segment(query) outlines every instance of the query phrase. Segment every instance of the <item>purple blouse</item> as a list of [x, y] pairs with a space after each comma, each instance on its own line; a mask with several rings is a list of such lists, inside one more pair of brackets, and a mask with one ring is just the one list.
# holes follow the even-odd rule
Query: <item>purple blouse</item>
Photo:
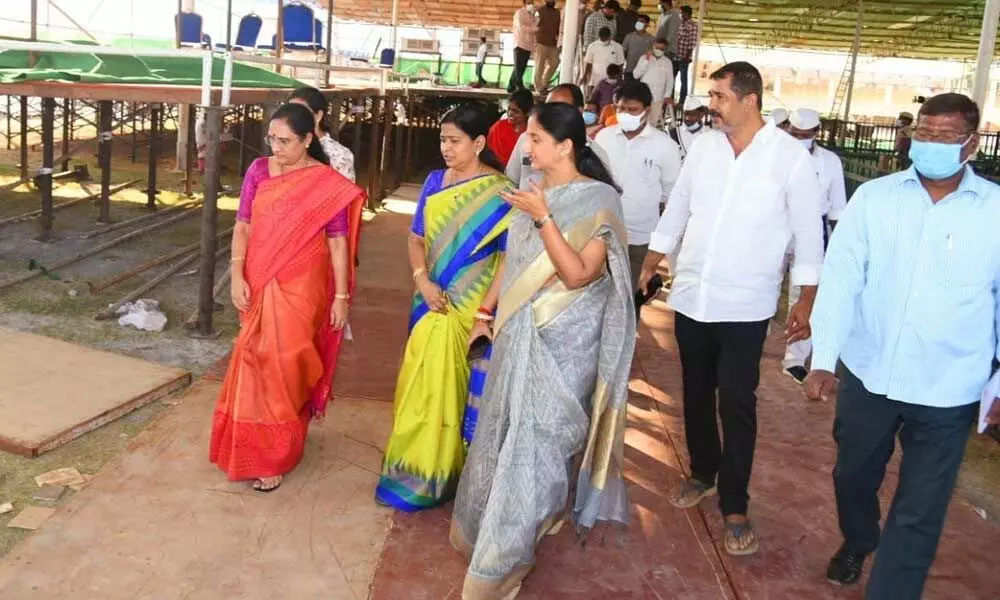
[[[260, 183], [270, 178], [267, 157], [262, 157], [255, 160], [248, 169], [244, 177], [241, 191], [239, 207], [237, 213], [237, 220], [247, 223], [251, 222], [252, 208], [257, 189]], [[348, 234], [349, 225], [347, 209], [340, 212], [327, 223], [325, 229], [327, 236], [331, 238], [344, 236]]]

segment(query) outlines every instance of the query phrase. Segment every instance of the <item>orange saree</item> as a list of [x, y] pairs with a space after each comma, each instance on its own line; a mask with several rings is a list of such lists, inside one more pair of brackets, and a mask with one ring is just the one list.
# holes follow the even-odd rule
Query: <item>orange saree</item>
[[309, 419], [323, 413], [331, 393], [333, 375], [344, 332], [333, 332], [329, 314], [336, 290], [324, 226], [342, 211], [349, 210], [349, 293], [354, 287], [354, 269], [364, 192], [353, 183], [326, 166], [312, 166], [267, 179], [260, 184], [254, 199], [248, 249], [244, 269], [251, 295], [250, 309], [240, 315], [242, 328], [234, 343], [230, 362], [213, 418], [209, 459], [227, 473], [229, 480], [242, 480], [287, 474], [301, 461]]

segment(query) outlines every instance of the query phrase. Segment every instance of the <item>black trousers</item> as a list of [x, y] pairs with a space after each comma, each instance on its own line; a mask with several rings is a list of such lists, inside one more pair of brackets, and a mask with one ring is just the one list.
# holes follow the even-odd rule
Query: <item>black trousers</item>
[[[756, 389], [759, 383], [760, 362], [769, 321], [749, 322], [703, 323], [675, 313], [675, 332], [682, 366], [684, 423], [692, 477], [708, 485], [718, 485], [722, 515], [747, 514], [749, 499], [748, 489], [755, 448], [757, 424], [756, 407]], [[722, 426], [722, 437], [720, 441], [717, 413]]]
[[679, 96], [678, 106], [683, 106], [685, 100], [688, 94], [688, 82], [689, 68], [691, 64], [691, 60], [685, 60], [675, 59], [673, 62], [675, 76], [680, 77]]
[[[978, 404], [947, 408], [931, 407], [900, 402], [869, 392], [855, 375], [842, 367], [833, 433], [838, 446], [837, 459], [833, 475], [840, 528], [847, 547], [855, 552], [867, 554], [878, 549], [866, 591], [866, 600], [919, 600], [936, 550]], [[884, 479], [886, 465], [893, 453], [897, 434], [903, 452], [897, 490], [891, 504], [884, 528], [880, 533], [880, 506], [877, 493]]]
[[483, 76], [484, 63], [477, 63], [475, 71], [479, 84], [484, 85], [487, 83]]
[[523, 49], [519, 47], [515, 47], [514, 52], [514, 69], [508, 85], [508, 92], [512, 92], [525, 88], [523, 80], [531, 55], [530, 51]]

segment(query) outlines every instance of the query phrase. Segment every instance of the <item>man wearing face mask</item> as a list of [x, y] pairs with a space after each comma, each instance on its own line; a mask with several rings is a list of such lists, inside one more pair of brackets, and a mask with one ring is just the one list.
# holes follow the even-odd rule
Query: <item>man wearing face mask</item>
[[[531, 167], [531, 157], [523, 150], [527, 140], [527, 133], [520, 136], [506, 168], [505, 173], [510, 180], [518, 183], [519, 190], [530, 190], [532, 182], [541, 186], [542, 172]], [[546, 102], [571, 104], [580, 110], [584, 117], [585, 124], [591, 124], [596, 122], [596, 115], [588, 122], [587, 114], [584, 110], [584, 97], [582, 91], [578, 86], [569, 83], [556, 86], [546, 99]], [[588, 142], [588, 146], [592, 149], [606, 167], [611, 163], [601, 148], [595, 144]]]
[[[1000, 187], [976, 175], [967, 162], [975, 156], [979, 143], [980, 108], [968, 97], [948, 92], [927, 100], [921, 107], [910, 150], [912, 168], [862, 184], [849, 202], [830, 241], [812, 320], [813, 348], [812, 370], [806, 381], [806, 395], [815, 400], [837, 400], [833, 434], [838, 447], [833, 479], [843, 543], [828, 565], [827, 578], [837, 586], [859, 582], [866, 557], [878, 548], [865, 593], [866, 600], [920, 600], [936, 550], [979, 400], [985, 422], [1000, 422], [1000, 403], [993, 392], [997, 374], [986, 389], [994, 359], [1000, 356], [1000, 238], [995, 231], [1000, 219]], [[898, 435], [902, 453], [898, 485], [881, 532], [879, 492]]]
[[561, 19], [560, 12], [555, 6], [555, 0], [546, 0], [545, 4], [538, 12], [538, 30], [536, 42], [534, 81], [535, 94], [546, 94], [559, 63], [558, 41], [560, 36]]
[[711, 74], [709, 96], [713, 130], [700, 136], [691, 148], [655, 233], [638, 282], [643, 292], [665, 256], [680, 250], [668, 304], [675, 312], [675, 333], [682, 367], [685, 434], [690, 457], [691, 477], [670, 494], [669, 501], [678, 508], [692, 508], [717, 491], [725, 529], [722, 546], [729, 555], [744, 556], [758, 552], [759, 538], [748, 517], [750, 480], [757, 433], [756, 398], [761, 358], [770, 320], [776, 312], [783, 276], [786, 249], [791, 242], [794, 256], [791, 277], [794, 284], [802, 287], [802, 298], [790, 312], [787, 326], [789, 341], [809, 338], [809, 319], [823, 258], [819, 186], [809, 155], [794, 139], [761, 119], [762, 78], [759, 71], [749, 63], [736, 61]]
[[[821, 209], [824, 231], [824, 243], [828, 238], [847, 203], [844, 172], [841, 160], [836, 154], [818, 145], [816, 139], [820, 132], [821, 124], [819, 113], [811, 109], [801, 108], [790, 112], [788, 119], [788, 133], [800, 143], [811, 155], [812, 165], [816, 172], [820, 187]], [[787, 344], [783, 365], [784, 372], [801, 384], [809, 373], [804, 366], [811, 353], [812, 347], [809, 339]], [[788, 302], [790, 306], [798, 302], [801, 288], [789, 284]]]
[[617, 30], [617, 24], [614, 16], [621, 10], [620, 5], [617, 0], [610, 0], [601, 6], [602, 7], [588, 16], [584, 26], [582, 45], [584, 52], [595, 42], [599, 40], [599, 34], [601, 29], [608, 28], [610, 33], [609, 39], [614, 36]]
[[630, 0], [627, 10], [618, 12], [615, 17], [616, 23], [616, 30], [613, 37], [616, 42], [623, 45], [624, 39], [627, 35], [635, 30], [635, 24], [638, 20], [640, 15], [638, 11], [641, 7], [641, 0]]
[[587, 86], [586, 93], [592, 91], [607, 74], [608, 66], [612, 64], [624, 65], [625, 61], [624, 51], [621, 45], [611, 39], [611, 31], [606, 27], [599, 31], [599, 40], [588, 47], [585, 56], [585, 67], [581, 84]]
[[639, 60], [644, 56], [650, 52], [656, 39], [648, 31], [650, 18], [646, 15], [640, 15], [634, 26], [635, 30], [627, 35], [623, 43], [623, 47], [626, 59], [625, 70], [625, 80], [637, 79], [633, 72]]
[[913, 123], [914, 119], [912, 114], [904, 111], [900, 113], [895, 123], [897, 128], [894, 149], [897, 157], [897, 161], [900, 169], [907, 169], [910, 165], [909, 153], [913, 131]]
[[530, 58], [536, 46], [536, 38], [538, 23], [534, 0], [524, 0], [524, 6], [514, 13], [513, 24], [513, 33], [515, 45], [514, 52], [515, 65], [508, 86], [509, 93], [525, 88], [523, 80]]
[[634, 77], [648, 85], [652, 94], [653, 102], [650, 110], [649, 123], [655, 127], [659, 127], [664, 113], [664, 102], [672, 102], [672, 97], [674, 78], [672, 61], [666, 56], [667, 40], [658, 39], [647, 53], [637, 61], [634, 72]]
[[690, 95], [683, 105], [683, 122], [673, 126], [667, 131], [680, 148], [682, 163], [685, 159], [696, 138], [707, 132], [704, 125], [705, 109], [700, 100]]
[[611, 160], [610, 170], [614, 179], [622, 189], [622, 203], [628, 237], [630, 266], [633, 274], [633, 293], [637, 288], [637, 281], [652, 233], [659, 218], [661, 204], [666, 203], [680, 172], [681, 162], [678, 147], [665, 133], [650, 126], [648, 120], [653, 99], [648, 86], [643, 82], [631, 81], [623, 84], [616, 94], [618, 124], [604, 129], [596, 135], [595, 143], [602, 148]]

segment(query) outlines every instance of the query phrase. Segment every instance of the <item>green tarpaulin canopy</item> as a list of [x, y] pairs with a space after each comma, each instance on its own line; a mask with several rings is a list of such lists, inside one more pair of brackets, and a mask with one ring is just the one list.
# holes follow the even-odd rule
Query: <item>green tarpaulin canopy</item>
[[[202, 61], [201, 56], [160, 58], [147, 58], [127, 56], [92, 54], [73, 54], [53, 52], [38, 53], [34, 68], [29, 67], [29, 52], [9, 50], [0, 52], [0, 83], [14, 83], [28, 81], [46, 81], [143, 85], [159, 85], [198, 86], [202, 85]], [[294, 88], [303, 85], [296, 80], [257, 67], [233, 62], [233, 88]], [[212, 77], [214, 86], [221, 86], [225, 60], [215, 57], [213, 61]]]

